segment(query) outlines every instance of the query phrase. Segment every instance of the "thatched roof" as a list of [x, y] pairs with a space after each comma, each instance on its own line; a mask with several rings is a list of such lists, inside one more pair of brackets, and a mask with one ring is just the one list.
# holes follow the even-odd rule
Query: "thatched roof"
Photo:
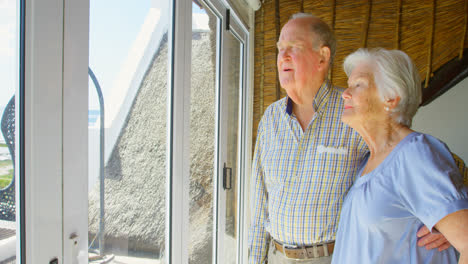
[[[123, 130], [106, 167], [105, 177], [105, 240], [108, 251], [116, 250], [145, 252], [156, 258], [164, 251], [166, 219], [166, 155], [167, 83], [167, 41], [163, 41], [159, 50], [154, 58], [153, 64], [148, 71], [136, 97]], [[213, 168], [215, 121], [215, 61], [216, 41], [215, 34], [208, 32], [194, 32], [192, 43], [192, 79], [190, 119], [190, 212], [190, 263], [204, 263], [211, 257], [212, 243], [212, 214]], [[99, 183], [89, 194], [89, 225], [90, 241], [95, 237], [99, 227]], [[216, 27], [216, 20], [210, 20], [210, 25]]]
[[273, 102], [286, 95], [284, 90], [280, 88], [277, 78], [276, 63], [276, 44], [281, 28], [288, 20], [292, 14], [299, 12], [309, 12], [321, 18], [333, 28], [337, 38], [337, 53], [330, 77], [335, 85], [346, 87], [346, 78], [342, 66], [345, 56], [361, 47], [383, 47], [389, 49], [402, 49], [416, 62], [423, 84], [423, 104], [427, 104], [432, 100], [468, 75], [468, 36], [467, 32], [468, 16], [468, 0], [446, 0], [442, 1], [428, 0], [326, 0], [322, 1], [308, 0], [295, 1], [289, 0], [265, 0], [260, 8], [255, 14], [255, 34], [254, 123], [253, 132], [255, 136], [257, 126], [265, 108]]
[[[166, 112], [167, 68], [167, 41], [163, 41], [136, 97], [125, 126], [106, 166], [105, 175], [105, 237], [107, 243], [114, 241], [127, 241], [128, 245], [136, 244], [148, 251], [156, 251], [164, 244], [165, 222], [165, 206], [166, 140]], [[97, 184], [89, 194], [89, 229], [91, 234], [96, 234], [99, 227], [99, 184]]]

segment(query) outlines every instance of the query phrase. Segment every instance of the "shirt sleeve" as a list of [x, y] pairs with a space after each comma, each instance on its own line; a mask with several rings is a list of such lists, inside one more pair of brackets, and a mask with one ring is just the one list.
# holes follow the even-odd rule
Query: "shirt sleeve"
[[463, 179], [458, 168], [455, 164], [451, 154], [446, 145], [432, 136], [422, 134], [411, 140], [399, 160], [400, 164], [404, 164], [395, 179], [399, 186], [402, 199], [405, 206], [431, 230], [444, 216], [463, 209], [468, 209], [468, 189], [463, 183]]
[[250, 200], [251, 216], [251, 221], [249, 229], [248, 243], [249, 251], [249, 264], [257, 264], [264, 263], [267, 254], [269, 239], [267, 231], [265, 229], [265, 222], [268, 218], [267, 192], [264, 180], [264, 175], [262, 165], [262, 151], [264, 151], [264, 145], [263, 122], [260, 120], [252, 166], [251, 183], [251, 196]]

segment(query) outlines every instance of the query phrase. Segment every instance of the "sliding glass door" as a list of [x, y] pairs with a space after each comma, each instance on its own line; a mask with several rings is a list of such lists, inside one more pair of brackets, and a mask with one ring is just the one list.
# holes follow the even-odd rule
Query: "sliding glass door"
[[217, 263], [241, 263], [242, 235], [241, 219], [243, 218], [243, 201], [242, 197], [244, 185], [242, 179], [245, 171], [242, 162], [245, 150], [242, 141], [245, 136], [245, 130], [243, 126], [243, 112], [244, 106], [242, 98], [245, 92], [245, 48], [246, 38], [245, 34], [235, 22], [230, 17], [229, 21], [233, 21], [228, 25], [223, 33], [224, 38], [223, 42], [222, 71], [221, 75], [222, 85], [220, 100], [220, 119], [221, 117], [219, 140], [220, 144], [219, 163], [219, 178], [217, 204], [218, 212], [217, 216], [218, 234], [218, 248]]
[[20, 172], [20, 161], [19, 157], [21, 147], [21, 143], [18, 136], [22, 127], [18, 115], [22, 113], [18, 107], [21, 103], [22, 96], [20, 92], [20, 56], [21, 44], [20, 29], [21, 24], [20, 0], [7, 0], [0, 3], [0, 44], [0, 78], [1, 82], [0, 91], [0, 123], [1, 127], [0, 134], [0, 263], [14, 263], [17, 258], [17, 254], [16, 245], [19, 244], [20, 236], [19, 224], [20, 216], [19, 212], [21, 207], [20, 202], [21, 191], [19, 178]]
[[219, 1], [185, 1], [157, 0], [132, 1], [120, 0], [31, 0], [26, 7], [27, 20], [26, 43], [26, 122], [27, 126], [26, 169], [26, 237], [25, 258], [43, 263], [164, 263], [239, 263], [242, 258], [243, 206], [245, 135], [247, 29], [226, 3]]
[[190, 92], [189, 131], [189, 226], [188, 263], [213, 263], [213, 236], [215, 232], [214, 217], [216, 164], [215, 164], [217, 153], [217, 131], [216, 126], [218, 122], [217, 113], [219, 82], [219, 54], [221, 42], [220, 36], [222, 17], [217, 16], [206, 4], [192, 2], [192, 9], [191, 33]]
[[89, 259], [96, 262], [112, 260], [118, 263], [165, 263], [164, 256], [166, 225], [166, 186], [168, 110], [168, 76], [170, 72], [169, 34], [171, 18], [170, 0], [137, 2], [120, 0], [90, 0], [89, 102], [88, 141], [88, 182], [89, 224], [88, 235]]

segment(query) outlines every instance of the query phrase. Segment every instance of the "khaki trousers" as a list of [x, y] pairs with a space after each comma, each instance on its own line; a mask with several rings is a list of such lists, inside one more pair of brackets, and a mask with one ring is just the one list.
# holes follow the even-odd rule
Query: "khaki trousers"
[[268, 264], [330, 264], [331, 262], [331, 256], [327, 257], [323, 257], [308, 259], [295, 259], [287, 258], [284, 254], [279, 251], [277, 251], [272, 241], [270, 244], [268, 254]]

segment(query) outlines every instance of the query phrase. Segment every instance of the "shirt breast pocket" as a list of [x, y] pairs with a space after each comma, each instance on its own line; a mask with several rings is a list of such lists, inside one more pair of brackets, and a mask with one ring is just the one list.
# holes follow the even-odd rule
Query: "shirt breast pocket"
[[317, 162], [316, 163], [320, 165], [316, 167], [320, 172], [328, 174], [347, 165], [349, 159], [352, 158], [351, 153], [349, 153], [349, 149], [347, 147], [337, 146], [333, 146], [319, 145], [316, 150], [316, 158]]

